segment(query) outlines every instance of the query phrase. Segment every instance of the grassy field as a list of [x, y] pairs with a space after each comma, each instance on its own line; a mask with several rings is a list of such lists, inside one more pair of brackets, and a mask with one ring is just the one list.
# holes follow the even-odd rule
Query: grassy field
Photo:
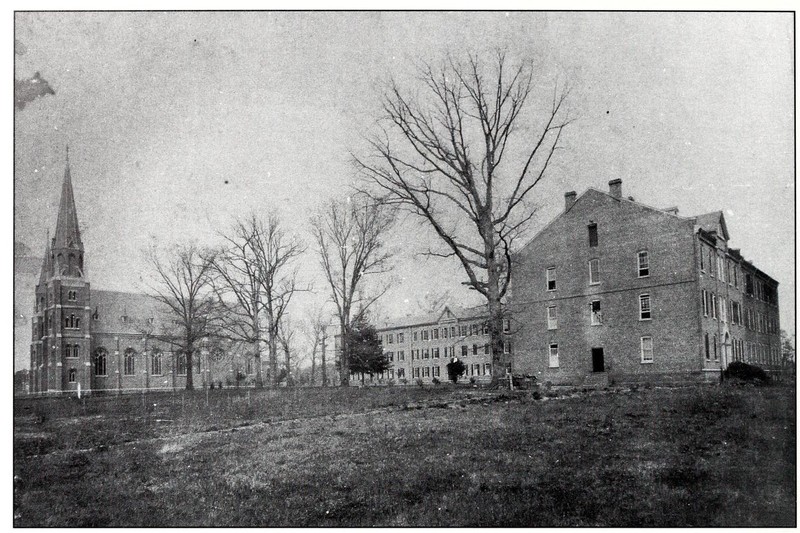
[[567, 391], [537, 400], [530, 392], [494, 392], [441, 386], [435, 388], [327, 389], [252, 391], [223, 390], [207, 396], [204, 392], [66, 400], [18, 400], [15, 404], [15, 526], [668, 526], [794, 526], [796, 522], [795, 406], [794, 389], [727, 386], [585, 393]]

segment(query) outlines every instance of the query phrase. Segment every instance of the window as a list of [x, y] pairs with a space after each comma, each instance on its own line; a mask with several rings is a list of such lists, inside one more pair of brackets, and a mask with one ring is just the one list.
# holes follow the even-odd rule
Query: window
[[557, 306], [548, 306], [547, 311], [547, 330], [553, 330], [558, 328], [557, 311]]
[[456, 326], [451, 326], [450, 329], [450, 334], [451, 338], [455, 338], [456, 336]]
[[432, 331], [432, 339], [437, 340], [438, 340], [439, 336], [439, 330], [438, 328], [434, 328]]
[[717, 298], [715, 294], [710, 294], [709, 297], [710, 297], [711, 307], [711, 315], [713, 319], [717, 319]]
[[476, 376], [480, 376], [481, 372], [481, 365], [479, 364], [473, 364], [472, 367], [472, 375]]
[[388, 344], [393, 344], [394, 342], [394, 334], [388, 334]]
[[78, 349], [78, 345], [74, 345], [69, 344], [65, 345], [65, 353], [66, 357], [71, 358], [77, 358], [79, 355]]
[[491, 374], [491, 363], [485, 363], [484, 366], [484, 375], [490, 376]]
[[440, 377], [440, 366], [434, 366], [433, 369], [433, 377]]
[[[176, 371], [177, 375], [186, 375], [187, 369], [186, 354], [182, 352], [177, 354], [176, 365]], [[251, 365], [251, 360], [249, 359], [247, 360], [248, 368], [248, 374], [251, 373], [250, 371], [249, 365]]]
[[429, 359], [430, 357], [430, 353], [428, 348], [424, 348], [426, 349], [423, 349], [422, 356], [423, 359]]
[[589, 247], [598, 247], [598, 241], [597, 224], [592, 223], [588, 225]]
[[551, 267], [546, 270], [547, 290], [549, 291], [556, 290], [556, 271], [555, 267]]
[[715, 256], [717, 268], [717, 275], [720, 281], [725, 282], [725, 262], [723, 257], [717, 257]]
[[701, 243], [700, 248], [700, 255], [699, 253], [700, 259], [700, 268], [702, 272], [705, 272], [705, 248]]
[[715, 361], [719, 361], [719, 357], [717, 347], [717, 337], [715, 334], [713, 337], [713, 347], [714, 359]]
[[414, 378], [416, 378], [420, 377], [420, 368], [418, 367], [416, 367], [412, 369], [412, 374]]
[[460, 335], [461, 337], [465, 337], [468, 336], [469, 331], [467, 326], [466, 325], [462, 325], [461, 327], [460, 325]]
[[135, 351], [131, 348], [127, 348], [124, 354], [124, 375], [135, 375]]
[[404, 379], [405, 377], [405, 372], [403, 368], [399, 368], [401, 369], [397, 369], [397, 378], [400, 379]]
[[413, 340], [415, 343], [418, 339], [418, 332], [414, 331], [412, 335], [413, 335]]
[[405, 359], [404, 354], [404, 350], [400, 350], [398, 353], [398, 361], [404, 361]]
[[94, 364], [94, 372], [96, 376], [106, 376], [107, 366], [107, 351], [103, 348], [99, 348], [95, 351]]
[[485, 335], [489, 335], [490, 328], [488, 323], [484, 323], [482, 326], [482, 334]]
[[429, 339], [429, 332], [426, 328], [425, 330], [422, 330], [421, 339], [422, 340], [424, 341], [428, 341]]
[[716, 267], [716, 263], [717, 257], [713, 249], [709, 249], [709, 273], [713, 278], [715, 275]]
[[72, 291], [68, 291], [68, 300], [72, 301], [76, 301], [77, 299], [77, 291], [71, 290]]
[[74, 368], [70, 368], [68, 374], [68, 382], [71, 383], [75, 383], [76, 381], [76, 369]]
[[448, 337], [448, 329], [447, 327], [443, 327], [441, 331], [441, 336], [443, 339], [447, 339]]
[[593, 259], [589, 261], [589, 284], [596, 284], [600, 283], [599, 266], [599, 259]]
[[151, 371], [152, 375], [162, 375], [162, 353], [157, 351], [152, 354], [151, 367]]
[[653, 344], [652, 337], [646, 336], [641, 338], [641, 363], [653, 363]]
[[510, 331], [510, 320], [508, 319], [503, 319], [503, 325], [502, 329], [503, 333], [509, 333]]
[[707, 317], [708, 315], [708, 294], [706, 290], [701, 290], [702, 300], [703, 316]]
[[487, 355], [491, 353], [491, 347], [489, 343], [485, 343], [487, 344], [484, 344], [484, 354]]
[[432, 357], [435, 358], [439, 358], [440, 356], [440, 350], [438, 347], [432, 349]]
[[722, 322], [727, 322], [727, 309], [726, 302], [725, 298], [721, 297], [719, 299], [719, 304], [720, 318]]
[[466, 345], [462, 345], [461, 348], [461, 353], [462, 357], [466, 357], [468, 354], [468, 348]]
[[510, 354], [511, 352], [511, 344], [510, 340], [505, 339], [502, 343], [503, 349], [503, 353], [506, 354]]
[[735, 265], [734, 264], [733, 271], [733, 279], [734, 287], [737, 288], [738, 288], [738, 267]]
[[704, 343], [705, 349], [705, 357], [707, 361], [710, 361], [710, 355], [709, 336], [707, 332], [705, 335]]
[[643, 294], [639, 296], [640, 320], [651, 320], [651, 302], [649, 294]]
[[554, 368], [559, 367], [559, 363], [558, 344], [554, 343], [549, 345], [549, 367]]
[[590, 303], [591, 319], [591, 325], [602, 325], [602, 317], [601, 304], [599, 300], [595, 300]]
[[397, 340], [398, 344], [403, 343], [404, 343], [404, 333], [398, 333], [397, 336]]
[[649, 277], [649, 257], [647, 251], [641, 251], [637, 253], [638, 271], [638, 277]]
[[430, 377], [430, 367], [426, 367], [428, 366], [422, 368], [422, 377]]
[[65, 328], [71, 329], [75, 329], [79, 328], [80, 320], [78, 317], [77, 319], [73, 313], [69, 317], [65, 317]]
[[753, 279], [751, 274], [747, 273], [745, 275], [745, 291], [747, 295], [752, 296], [754, 291], [753, 284]]
[[389, 351], [389, 352], [386, 353], [387, 360], [391, 362], [394, 361], [394, 352]]
[[472, 347], [472, 353], [473, 355], [477, 355], [478, 353], [478, 346], [477, 344], [473, 344]]

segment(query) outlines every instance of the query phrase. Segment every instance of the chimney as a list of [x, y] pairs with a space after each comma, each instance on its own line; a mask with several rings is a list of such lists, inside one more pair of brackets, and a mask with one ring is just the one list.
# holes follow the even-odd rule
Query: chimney
[[622, 198], [622, 179], [615, 179], [610, 181], [609, 182], [609, 189], [610, 195], [616, 198]]
[[570, 191], [565, 193], [565, 210], [567, 210], [574, 204], [576, 200], [576, 196], [577, 196], [575, 191]]

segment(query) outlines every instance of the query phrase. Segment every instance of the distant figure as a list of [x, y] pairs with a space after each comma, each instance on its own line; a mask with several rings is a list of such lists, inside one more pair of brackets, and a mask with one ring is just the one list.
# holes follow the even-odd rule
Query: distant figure
[[37, 98], [42, 97], [48, 94], [55, 95], [54, 91], [46, 80], [42, 79], [38, 71], [32, 78], [25, 80], [15, 80], [14, 85], [14, 89], [15, 107], [20, 110], [24, 108], [26, 104], [33, 102]]

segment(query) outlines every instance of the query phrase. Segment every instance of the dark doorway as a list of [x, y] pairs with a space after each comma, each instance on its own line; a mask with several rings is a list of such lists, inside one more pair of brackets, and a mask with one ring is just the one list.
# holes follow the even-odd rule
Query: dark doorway
[[593, 372], [604, 372], [604, 355], [603, 348], [592, 348], [592, 356]]

